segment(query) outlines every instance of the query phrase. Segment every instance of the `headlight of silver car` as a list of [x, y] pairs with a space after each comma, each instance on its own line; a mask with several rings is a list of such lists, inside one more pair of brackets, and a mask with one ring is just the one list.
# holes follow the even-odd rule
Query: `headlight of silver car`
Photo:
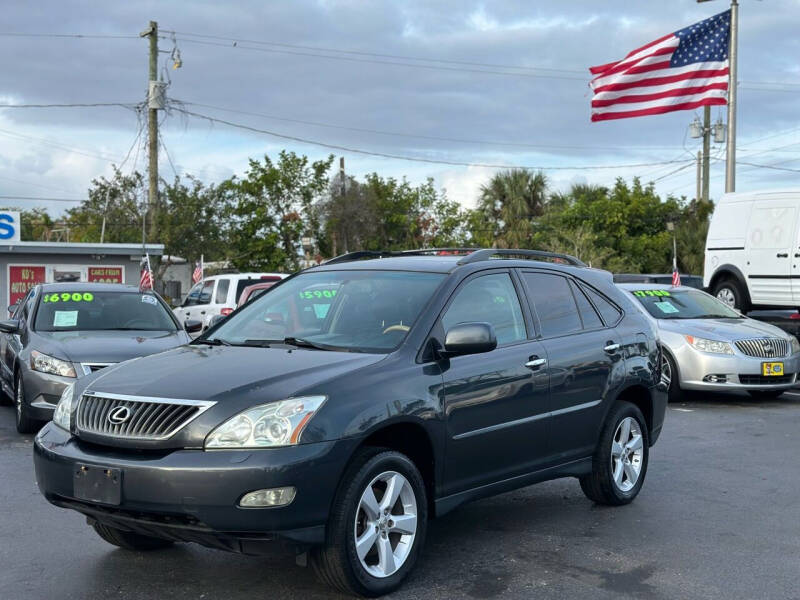
[[70, 383], [64, 389], [54, 412], [53, 419], [54, 424], [70, 432], [71, 420], [71, 415], [74, 403], [74, 384]]
[[790, 338], [791, 352], [793, 354], [800, 352], [800, 340], [797, 339], [797, 337], [793, 336]]
[[296, 445], [303, 430], [309, 421], [325, 401], [326, 396], [309, 396], [278, 401], [250, 408], [234, 416], [213, 430], [205, 440], [205, 449], [224, 449], [264, 448]]
[[30, 365], [33, 370], [45, 373], [57, 375], [65, 377], [76, 377], [75, 369], [71, 363], [36, 351], [32, 351], [30, 357]]
[[686, 335], [685, 338], [691, 346], [700, 351], [709, 353], [728, 354], [730, 355], [734, 354], [733, 350], [728, 342], [705, 339], [689, 335]]

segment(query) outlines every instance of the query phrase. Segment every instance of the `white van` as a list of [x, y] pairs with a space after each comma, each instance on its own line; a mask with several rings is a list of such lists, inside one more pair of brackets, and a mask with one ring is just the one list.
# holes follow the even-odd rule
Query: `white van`
[[706, 242], [704, 272], [704, 286], [717, 298], [743, 312], [759, 307], [768, 308], [800, 308], [800, 190], [783, 190], [725, 194], [717, 204], [712, 217]]
[[192, 287], [181, 306], [175, 308], [174, 312], [180, 321], [195, 320], [203, 321], [203, 331], [208, 327], [211, 320], [215, 315], [227, 316], [237, 307], [237, 303], [244, 288], [250, 285], [267, 281], [277, 282], [289, 275], [280, 273], [238, 273], [211, 276], [206, 278]]

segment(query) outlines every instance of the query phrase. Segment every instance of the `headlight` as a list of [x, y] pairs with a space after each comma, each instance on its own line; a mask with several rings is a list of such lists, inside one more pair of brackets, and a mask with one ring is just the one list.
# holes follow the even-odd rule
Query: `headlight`
[[33, 370], [65, 377], [76, 377], [76, 373], [73, 365], [69, 362], [46, 355], [36, 351], [32, 351], [30, 358], [30, 365]]
[[221, 448], [263, 448], [296, 445], [304, 428], [315, 413], [325, 401], [326, 396], [310, 396], [284, 400], [258, 406], [243, 411], [216, 428], [205, 440], [205, 449]]
[[797, 353], [800, 352], [800, 341], [794, 336], [793, 335], [790, 339], [791, 350], [791, 354]]
[[55, 424], [67, 431], [70, 431], [71, 417], [74, 401], [74, 384], [72, 383], [66, 386], [57, 405], [52, 419]]
[[729, 343], [721, 341], [711, 340], [688, 335], [684, 337], [691, 346], [700, 351], [709, 353], [728, 354], [732, 355], [734, 353]]

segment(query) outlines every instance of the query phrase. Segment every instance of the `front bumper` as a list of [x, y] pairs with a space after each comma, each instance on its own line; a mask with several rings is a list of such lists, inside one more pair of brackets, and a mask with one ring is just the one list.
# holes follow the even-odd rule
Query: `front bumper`
[[[677, 363], [681, 388], [687, 390], [725, 391], [742, 390], [783, 390], [797, 387], [800, 370], [800, 353], [780, 358], [756, 358], [737, 353], [733, 355], [721, 355], [700, 352], [687, 345], [683, 346], [673, 350]], [[783, 362], [785, 377], [762, 377], [762, 366], [763, 362]], [[716, 376], [717, 382], [708, 379]]]
[[38, 420], [47, 421], [51, 420], [56, 406], [65, 387], [71, 383], [75, 382], [76, 378], [60, 376], [27, 369], [23, 374], [23, 379], [26, 401], [29, 407], [28, 412], [30, 417]]
[[[358, 441], [344, 440], [262, 450], [178, 450], [167, 453], [139, 453], [86, 444], [51, 423], [37, 434], [34, 446], [34, 464], [38, 486], [47, 499], [55, 505], [73, 509], [110, 526], [168, 539], [197, 542], [207, 546], [244, 553], [258, 554], [265, 551], [264, 543], [280, 539], [304, 546], [322, 544], [329, 512], [343, 469]], [[85, 501], [75, 497], [73, 485], [75, 473], [79, 465], [121, 469], [121, 504], [113, 506]], [[237, 503], [244, 494], [254, 490], [292, 485], [297, 488], [296, 498], [289, 506], [272, 508], [240, 508]]]

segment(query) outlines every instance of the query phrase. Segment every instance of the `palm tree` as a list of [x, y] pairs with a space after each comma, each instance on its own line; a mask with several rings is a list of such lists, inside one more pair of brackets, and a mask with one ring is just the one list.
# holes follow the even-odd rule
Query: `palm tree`
[[535, 228], [535, 218], [542, 215], [546, 201], [547, 189], [547, 177], [542, 173], [529, 170], [516, 168], [496, 173], [489, 182], [481, 187], [478, 208], [489, 226], [493, 228], [495, 233], [495, 244], [500, 247], [515, 247], [524, 248], [529, 245]]

